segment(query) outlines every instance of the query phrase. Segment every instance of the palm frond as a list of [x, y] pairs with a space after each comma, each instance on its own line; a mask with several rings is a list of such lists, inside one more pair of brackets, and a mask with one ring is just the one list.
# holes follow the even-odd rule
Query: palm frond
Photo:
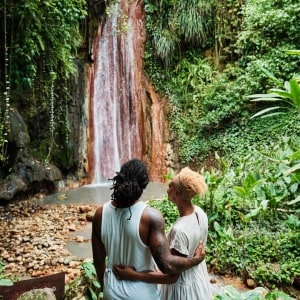
[[257, 117], [268, 117], [281, 114], [285, 113], [281, 111], [279, 112], [273, 112], [274, 110], [278, 110], [282, 108], [281, 106], [274, 106], [276, 107], [272, 107], [264, 109], [258, 112], [252, 116], [251, 115], [251, 119]]

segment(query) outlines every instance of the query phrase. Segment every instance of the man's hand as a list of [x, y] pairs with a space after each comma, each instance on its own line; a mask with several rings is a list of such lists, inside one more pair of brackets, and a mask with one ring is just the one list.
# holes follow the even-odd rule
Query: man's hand
[[205, 257], [205, 249], [203, 243], [203, 241], [201, 240], [198, 245], [196, 249], [195, 250], [194, 254], [194, 258], [199, 258], [201, 262], [202, 261], [203, 261]]

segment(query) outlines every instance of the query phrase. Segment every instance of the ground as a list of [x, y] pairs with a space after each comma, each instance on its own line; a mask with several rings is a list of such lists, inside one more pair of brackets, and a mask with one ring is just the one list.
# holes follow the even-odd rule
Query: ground
[[0, 207], [0, 260], [5, 264], [3, 273], [15, 275], [21, 279], [36, 277], [47, 275], [62, 271], [66, 273], [66, 284], [80, 274], [80, 266], [83, 260], [76, 257], [67, 250], [65, 246], [68, 241], [74, 241], [80, 243], [90, 242], [90, 239], [70, 234], [82, 229], [89, 221], [96, 207], [95, 205], [77, 205], [73, 204], [65, 205], [40, 205], [36, 203], [39, 201], [29, 200], [7, 205]]

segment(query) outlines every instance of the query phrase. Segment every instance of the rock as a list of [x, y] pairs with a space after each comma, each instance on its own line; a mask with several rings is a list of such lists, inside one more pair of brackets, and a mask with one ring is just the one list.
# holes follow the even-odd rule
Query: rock
[[[70, 217], [70, 221], [75, 225], [74, 229], [81, 230], [80, 221], [82, 214], [79, 209], [79, 205], [37, 205], [33, 206], [30, 200], [26, 201], [20, 201], [15, 204], [9, 204], [4, 207], [0, 207], [0, 237], [0, 259], [4, 264], [3, 274], [17, 274], [18, 278], [40, 277], [54, 273], [61, 272], [66, 272], [71, 275], [65, 278], [73, 279], [76, 274], [80, 274], [81, 270], [80, 266], [82, 261], [65, 249], [66, 241], [77, 239], [75, 234], [75, 238], [70, 236], [70, 231], [66, 228], [71, 225], [66, 224], [65, 220]], [[82, 236], [78, 234], [78, 241], [86, 242]], [[29, 216], [24, 212], [32, 209], [33, 213]], [[97, 206], [91, 206], [94, 210]], [[25, 236], [30, 238], [24, 239]]]
[[62, 174], [60, 170], [55, 166], [50, 164], [43, 164], [36, 160], [29, 158], [22, 157], [18, 159], [17, 166], [17, 174], [12, 175], [11, 179], [2, 181], [0, 185], [0, 199], [6, 200], [10, 200], [14, 198], [17, 194], [24, 193], [30, 190], [35, 190], [39, 191], [44, 185], [49, 191], [54, 192], [54, 182], [62, 179]]
[[252, 289], [256, 288], [257, 286], [257, 285], [253, 279], [248, 278], [246, 281], [247, 286]]
[[[11, 108], [9, 112], [10, 124], [10, 129], [8, 132], [8, 151], [10, 165], [9, 169], [5, 168], [1, 168], [0, 173], [0, 200], [10, 200], [14, 198], [19, 194], [24, 194], [27, 192], [35, 192], [39, 193], [44, 189], [50, 192], [55, 191], [55, 182], [62, 180], [62, 173], [55, 165], [41, 163], [28, 155], [27, 147], [30, 141], [28, 131], [25, 123], [18, 111], [14, 108]], [[8, 179], [8, 174], [10, 175]]]
[[90, 212], [86, 214], [86, 220], [90, 222], [94, 221], [93, 220], [93, 217], [95, 213], [94, 211], [92, 212]]
[[26, 183], [19, 177], [15, 175], [14, 174], [10, 180], [3, 181], [0, 186], [0, 199], [9, 200], [13, 199], [13, 198], [17, 193], [26, 191], [27, 187]]
[[26, 125], [23, 119], [19, 113], [16, 108], [11, 108], [9, 112], [10, 124], [10, 129], [8, 133], [8, 142], [16, 145], [17, 148], [22, 149], [29, 143], [30, 139]]
[[19, 297], [18, 296], [17, 300], [56, 300], [56, 297], [52, 289], [50, 288], [45, 288], [43, 289], [35, 289], [28, 291], [24, 293]]
[[80, 206], [79, 209], [81, 213], [91, 212], [90, 211], [92, 210], [91, 206], [87, 205], [85, 206]]
[[81, 243], [84, 242], [84, 237], [82, 236], [76, 236], [76, 242], [77, 242]]
[[215, 284], [217, 282], [215, 278], [211, 278], [210, 281], [211, 284]]

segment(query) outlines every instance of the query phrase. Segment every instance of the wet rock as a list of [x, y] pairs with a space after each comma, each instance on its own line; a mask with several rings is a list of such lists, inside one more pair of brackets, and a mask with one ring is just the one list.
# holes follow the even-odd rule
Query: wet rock
[[[45, 188], [53, 191], [56, 182], [62, 179], [61, 171], [55, 166], [50, 164], [44, 164], [29, 156], [27, 152], [27, 147], [30, 141], [27, 127], [23, 119], [16, 108], [9, 109], [10, 128], [8, 131], [8, 137], [7, 152], [9, 156], [9, 160], [10, 164], [9, 169], [1, 168], [0, 173], [0, 200], [10, 200], [19, 194], [24, 194], [27, 192], [35, 190], [38, 192]], [[10, 174], [9, 178], [6, 177]]]

